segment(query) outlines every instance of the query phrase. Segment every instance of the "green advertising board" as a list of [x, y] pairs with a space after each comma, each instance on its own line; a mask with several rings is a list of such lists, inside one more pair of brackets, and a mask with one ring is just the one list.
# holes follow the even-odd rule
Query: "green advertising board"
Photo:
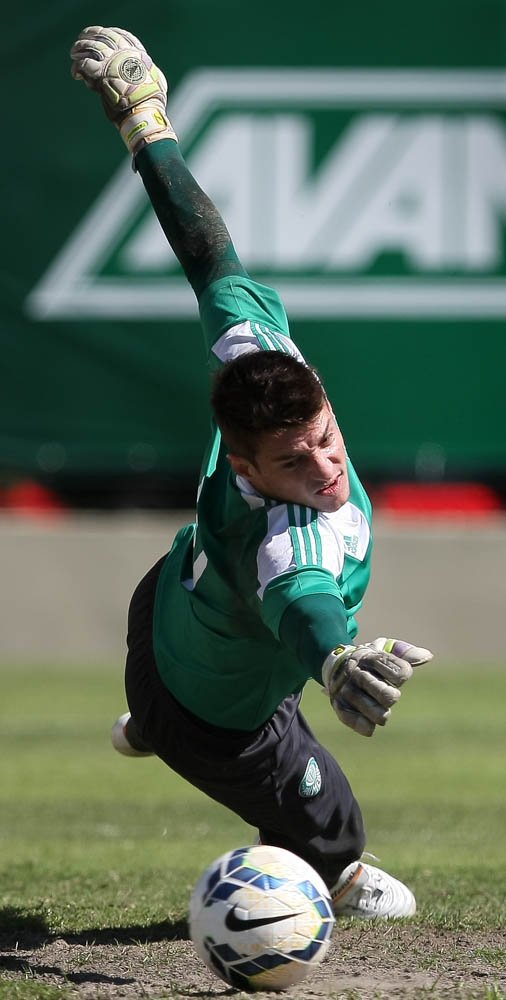
[[313, 12], [302, 2], [259, 2], [247, 9], [228, 1], [131, 4], [55, 3], [44, 14], [32, 0], [23, 22], [3, 33], [3, 60], [15, 85], [6, 113], [9, 141], [3, 160], [7, 196], [4, 212], [0, 472], [45, 477], [147, 474], [175, 479], [195, 475], [208, 427], [208, 383], [194, 299], [117, 137], [93, 96], [70, 79], [68, 49], [85, 23], [120, 23], [140, 36], [172, 84], [169, 109], [190, 168], [223, 212], [249, 273], [281, 291], [298, 345], [324, 377], [353, 458], [366, 477], [468, 476], [502, 481], [506, 467], [506, 409], [504, 403], [506, 304], [506, 5], [502, 2], [432, 0], [422, 5], [323, 2]]

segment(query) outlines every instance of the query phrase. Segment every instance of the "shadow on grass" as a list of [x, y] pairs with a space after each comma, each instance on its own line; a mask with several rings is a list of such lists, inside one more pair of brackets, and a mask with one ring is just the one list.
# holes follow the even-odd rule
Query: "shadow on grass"
[[136, 982], [135, 978], [126, 978], [118, 976], [110, 976], [89, 971], [77, 973], [63, 970], [57, 966], [29, 962], [26, 959], [0, 955], [0, 970], [17, 973], [26, 978], [40, 977], [46, 975], [57, 976], [68, 982], [77, 984], [86, 983], [95, 983], [121, 985], [128, 985]]
[[[44, 915], [36, 912], [31, 913], [14, 907], [0, 908], [0, 948], [8, 948], [15, 947], [20, 950], [30, 950], [59, 939], [69, 944], [94, 945], [121, 944], [142, 944], [152, 942], [182, 940], [189, 940], [189, 928], [186, 920], [168, 921], [149, 924], [137, 924], [124, 927], [88, 928], [78, 932], [56, 932], [50, 928]], [[4, 960], [0, 955], [0, 969]]]
[[[79, 945], [142, 945], [152, 942], [182, 940], [189, 940], [188, 924], [185, 920], [163, 922], [146, 925], [133, 925], [126, 927], [90, 928], [77, 933], [65, 933], [52, 931], [43, 915], [11, 907], [0, 908], [0, 953], [0, 972], [10, 973], [35, 982], [47, 976], [56, 977], [63, 983], [77, 986], [89, 984], [119, 986], [138, 986], [138, 976], [125, 976], [86, 969], [75, 971], [67, 968], [69, 951], [61, 967], [56, 956], [59, 942], [63, 945], [65, 955], [66, 946]], [[39, 962], [35, 956], [29, 958], [26, 953], [53, 944], [57, 947], [50, 954], [55, 964]], [[210, 994], [208, 989], [191, 988], [177, 994], [194, 1000], [209, 1000]], [[218, 993], [213, 989], [213, 997], [234, 997], [237, 991], [232, 987], [225, 988]]]

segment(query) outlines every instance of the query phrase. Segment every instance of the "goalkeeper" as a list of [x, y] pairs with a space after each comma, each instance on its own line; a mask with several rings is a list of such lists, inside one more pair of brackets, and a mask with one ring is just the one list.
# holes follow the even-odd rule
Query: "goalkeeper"
[[135, 757], [154, 753], [183, 777], [257, 828], [261, 842], [286, 848], [310, 863], [330, 886], [336, 914], [364, 917], [407, 917], [416, 911], [411, 890], [387, 873], [360, 860], [365, 841], [361, 812], [342, 769], [311, 732], [299, 708], [303, 686], [312, 677], [323, 686], [340, 721], [366, 737], [385, 724], [415, 666], [432, 658], [430, 653], [407, 642], [382, 638], [356, 646], [356, 616], [369, 580], [371, 550], [371, 507], [347, 454], [343, 438], [321, 380], [293, 344], [282, 302], [274, 291], [250, 279], [237, 256], [222, 217], [188, 171], [166, 112], [167, 83], [136, 37], [119, 28], [88, 27], [72, 47], [72, 75], [99, 93], [105, 110], [129, 149], [166, 237], [178, 257], [197, 298], [213, 381], [212, 394], [213, 427], [201, 472], [196, 521], [180, 530], [171, 548], [138, 584], [129, 611], [126, 686], [129, 709], [113, 728], [113, 743], [119, 751]]

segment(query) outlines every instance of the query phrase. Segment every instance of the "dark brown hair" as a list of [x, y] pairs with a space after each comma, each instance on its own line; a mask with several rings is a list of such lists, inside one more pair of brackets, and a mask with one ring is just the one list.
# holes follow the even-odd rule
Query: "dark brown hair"
[[298, 360], [291, 355], [276, 351], [259, 351], [244, 354], [224, 365], [215, 376], [212, 389], [211, 402], [215, 417], [230, 452], [253, 461], [260, 436], [266, 433], [302, 425], [315, 418], [326, 401], [325, 391], [315, 369]]

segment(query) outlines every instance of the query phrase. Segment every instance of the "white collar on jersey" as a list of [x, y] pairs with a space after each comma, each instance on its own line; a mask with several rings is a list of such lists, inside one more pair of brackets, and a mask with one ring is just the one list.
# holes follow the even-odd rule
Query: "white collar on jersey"
[[249, 481], [244, 476], [236, 475], [236, 483], [243, 498], [251, 509], [256, 509], [266, 505], [266, 498], [257, 492]]

